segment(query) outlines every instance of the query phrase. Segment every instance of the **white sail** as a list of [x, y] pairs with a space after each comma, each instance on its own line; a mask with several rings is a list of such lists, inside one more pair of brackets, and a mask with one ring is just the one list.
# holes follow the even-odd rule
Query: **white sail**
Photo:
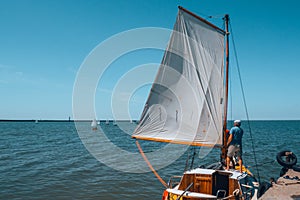
[[179, 11], [174, 29], [157, 75], [152, 87], [142, 115], [139, 123], [132, 137], [138, 139], [204, 146], [217, 146], [222, 144], [222, 136], [224, 84], [224, 38], [225, 32], [190, 14], [180, 9]]

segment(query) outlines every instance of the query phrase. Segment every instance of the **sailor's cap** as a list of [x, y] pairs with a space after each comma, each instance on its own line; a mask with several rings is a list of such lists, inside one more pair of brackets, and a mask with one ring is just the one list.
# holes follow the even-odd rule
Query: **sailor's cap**
[[241, 124], [241, 120], [235, 120], [234, 123]]

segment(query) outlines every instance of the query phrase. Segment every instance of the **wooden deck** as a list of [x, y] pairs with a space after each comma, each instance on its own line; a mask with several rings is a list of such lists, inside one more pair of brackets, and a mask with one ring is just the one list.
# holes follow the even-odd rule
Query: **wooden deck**
[[279, 178], [276, 183], [273, 183], [271, 188], [266, 191], [264, 195], [260, 198], [258, 199], [263, 200], [300, 200], [300, 180], [295, 180], [297, 179], [292, 180], [284, 178], [282, 177], [288, 176], [291, 178], [296, 177], [296, 176], [300, 178], [300, 172], [297, 172], [291, 169], [289, 169], [286, 174]]

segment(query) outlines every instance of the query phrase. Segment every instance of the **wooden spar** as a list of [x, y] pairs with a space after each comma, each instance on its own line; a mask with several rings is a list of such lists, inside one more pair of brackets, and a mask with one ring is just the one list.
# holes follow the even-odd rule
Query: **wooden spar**
[[218, 27], [204, 19], [193, 13], [180, 6], [178, 6], [179, 9], [184, 11], [185, 12], [201, 21], [215, 29], [223, 34], [226, 34], [226, 32], [222, 29]]
[[130, 136], [135, 139], [152, 141], [158, 142], [171, 143], [176, 144], [180, 144], [192, 146], [201, 146], [213, 148], [222, 148], [222, 145], [216, 144], [205, 144], [196, 142], [182, 141], [171, 140], [165, 139], [161, 139], [157, 138], [145, 137], [136, 135], [134, 136]]
[[222, 153], [222, 157], [220, 158], [225, 159], [226, 157], [226, 153], [227, 139], [226, 134], [227, 124], [227, 120], [228, 102], [228, 96], [229, 70], [229, 32], [228, 28], [229, 20], [229, 16], [227, 13], [224, 18], [225, 22], [226, 40], [226, 50], [225, 48], [226, 54], [226, 66], [225, 71], [226, 75], [225, 88], [225, 98], [224, 109], [224, 113], [223, 132], [223, 142]]

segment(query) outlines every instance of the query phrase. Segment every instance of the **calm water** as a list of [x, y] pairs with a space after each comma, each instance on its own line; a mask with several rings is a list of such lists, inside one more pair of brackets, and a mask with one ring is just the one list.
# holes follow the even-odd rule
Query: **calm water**
[[[90, 154], [81, 141], [75, 127], [74, 123], [64, 122], [41, 122], [37, 124], [30, 122], [0, 122], [0, 199], [123, 199], [160, 199], [164, 188], [151, 172], [143, 173], [127, 173], [111, 168], [100, 162]], [[276, 153], [282, 150], [291, 149], [300, 159], [300, 121], [251, 121], [251, 127], [261, 180], [267, 180], [271, 177], [278, 177], [281, 167], [276, 161]], [[125, 166], [130, 162], [133, 167], [141, 168], [145, 166], [136, 166], [132, 160], [124, 157], [123, 162], [113, 158], [123, 150], [130, 152], [138, 152], [134, 140], [117, 126], [109, 125], [100, 124], [107, 137], [119, 150], [112, 149], [105, 144], [93, 139], [95, 147], [100, 147], [102, 155], [111, 159], [106, 160], [113, 165]], [[188, 149], [183, 156], [172, 164], [157, 171], [166, 182], [171, 175], [180, 175], [185, 168], [187, 155], [191, 155], [192, 149]], [[244, 160], [246, 165], [250, 166], [251, 171], [256, 173], [248, 127], [244, 124], [245, 135], [243, 139], [244, 143]], [[218, 161], [219, 155], [218, 150], [214, 150], [201, 161], [196, 157], [194, 166]], [[163, 144], [141, 143], [146, 152], [161, 148]], [[137, 125], [123, 122], [122, 129], [130, 132]], [[86, 133], [87, 140], [98, 133]], [[90, 123], [82, 123], [82, 127], [89, 129]], [[162, 154], [161, 159], [165, 159], [165, 155]]]

